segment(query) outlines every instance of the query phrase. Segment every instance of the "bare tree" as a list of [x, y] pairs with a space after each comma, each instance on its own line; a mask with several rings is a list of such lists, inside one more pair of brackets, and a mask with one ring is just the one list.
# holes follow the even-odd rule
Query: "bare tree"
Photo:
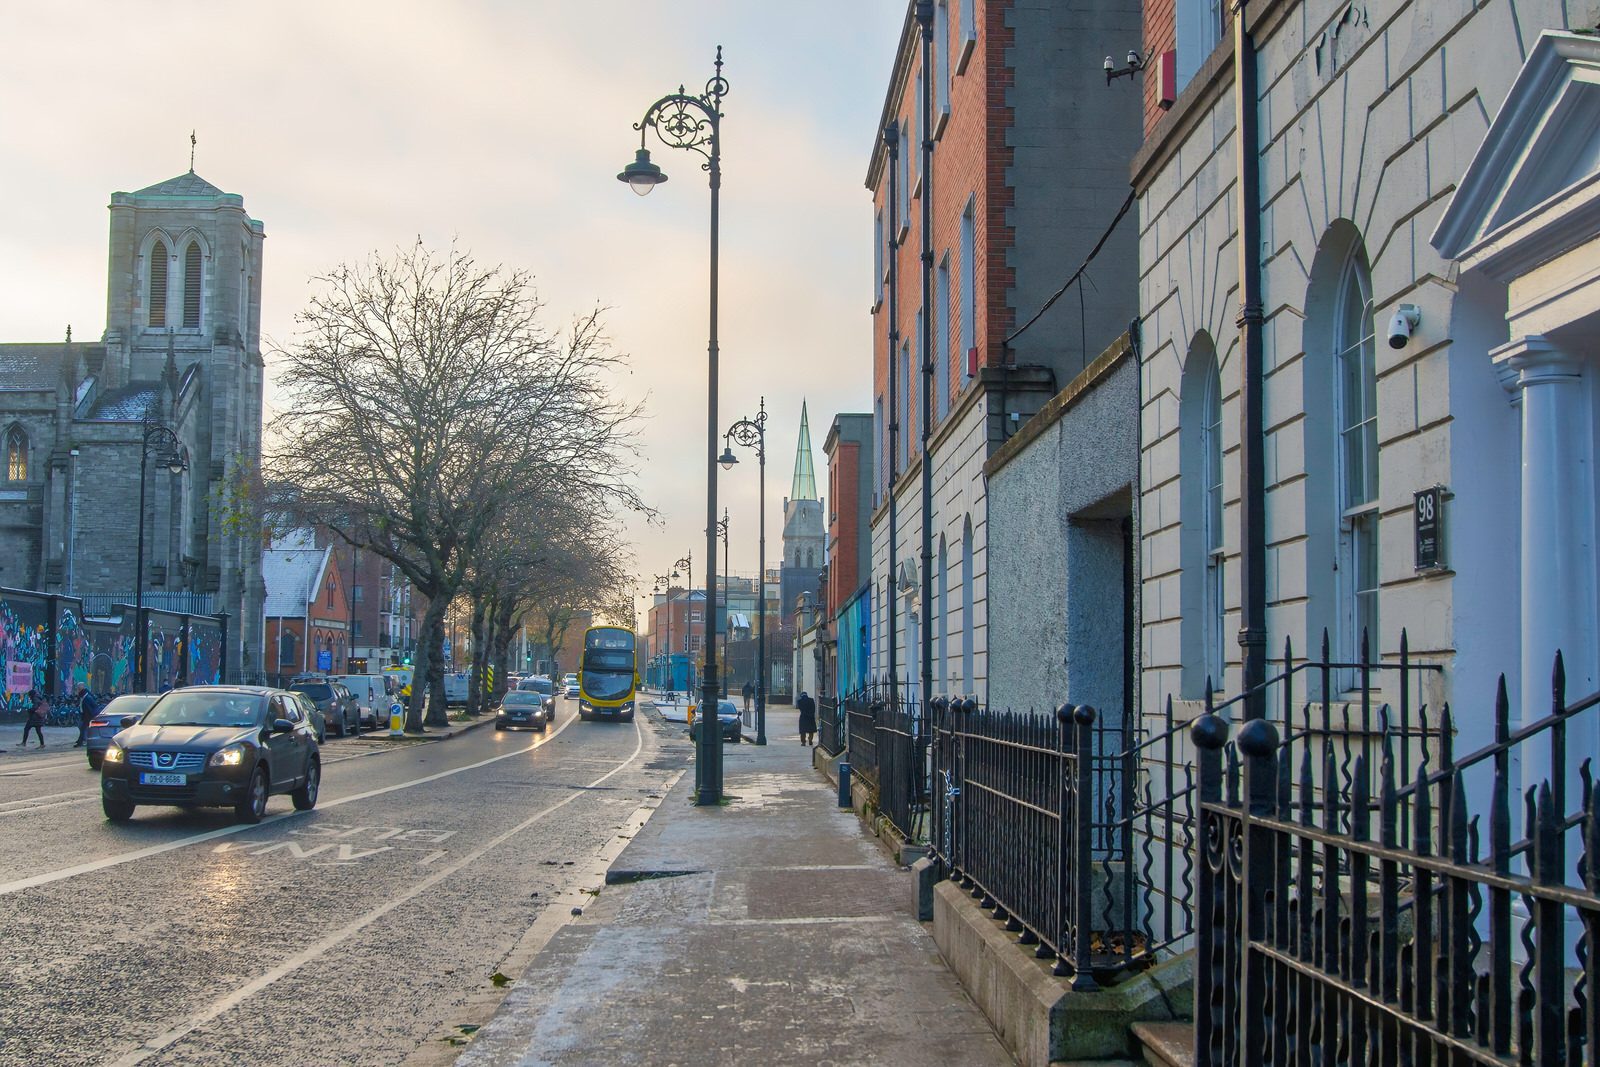
[[386, 258], [376, 254], [357, 266], [341, 266], [317, 281], [322, 288], [297, 317], [300, 332], [294, 345], [277, 350], [288, 409], [274, 421], [270, 463], [280, 510], [297, 522], [320, 524], [393, 562], [429, 604], [422, 620], [407, 729], [446, 722], [441, 651], [443, 618], [480, 550], [514, 501], [569, 490], [610, 507], [642, 507], [626, 480], [633, 457], [631, 427], [639, 409], [612, 397], [608, 380], [621, 362], [604, 335], [599, 309], [578, 317], [564, 333], [552, 333], [541, 324], [541, 306], [528, 273], [481, 267], [459, 250], [432, 252], [419, 242]]

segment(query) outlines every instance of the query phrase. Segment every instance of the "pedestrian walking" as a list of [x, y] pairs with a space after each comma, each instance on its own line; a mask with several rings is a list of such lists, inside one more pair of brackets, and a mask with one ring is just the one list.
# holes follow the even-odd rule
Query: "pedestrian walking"
[[30, 731], [36, 732], [38, 737], [38, 747], [44, 747], [43, 727], [46, 721], [48, 712], [48, 704], [41, 690], [36, 687], [29, 694], [29, 708], [25, 722], [22, 747], [26, 747]]
[[742, 689], [743, 695], [744, 711], [748, 712], [751, 708], [752, 699], [754, 695], [754, 686], [752, 682], [747, 680]]
[[80, 684], [76, 689], [74, 699], [78, 707], [79, 725], [79, 732], [74, 747], [84, 747], [87, 739], [87, 732], [90, 724], [98, 710], [98, 702], [92, 693], [88, 691], [86, 687]]
[[816, 729], [816, 708], [814, 700], [806, 691], [802, 690], [796, 701], [796, 706], [799, 711], [799, 732], [802, 745], [814, 745]]

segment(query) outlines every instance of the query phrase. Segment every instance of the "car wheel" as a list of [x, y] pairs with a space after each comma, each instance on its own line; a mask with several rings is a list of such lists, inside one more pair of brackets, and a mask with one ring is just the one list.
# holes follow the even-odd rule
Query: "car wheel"
[[326, 730], [325, 727], [319, 731], [317, 737], [318, 744], [321, 745], [326, 743]]
[[244, 797], [237, 804], [235, 810], [236, 816], [240, 821], [253, 824], [259, 822], [265, 813], [268, 795], [268, 784], [264, 769], [258, 765], [253, 771]]
[[102, 801], [103, 810], [107, 819], [114, 823], [122, 823], [128, 821], [134, 813], [136, 806], [133, 802], [103, 794]]
[[103, 761], [103, 755], [98, 753], [90, 753], [87, 758], [88, 760], [88, 765], [91, 770], [98, 770], [102, 767]]
[[308, 761], [306, 776], [304, 783], [292, 793], [292, 800], [296, 810], [305, 811], [313, 809], [317, 802], [320, 786], [320, 761], [314, 757]]
[[621, 717], [623, 722], [634, 722], [634, 712], [631, 710]]

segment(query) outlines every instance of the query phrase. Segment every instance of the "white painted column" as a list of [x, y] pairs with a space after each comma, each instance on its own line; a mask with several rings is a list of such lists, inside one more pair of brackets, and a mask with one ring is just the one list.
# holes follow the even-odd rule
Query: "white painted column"
[[[1514, 718], [1526, 724], [1550, 712], [1552, 669], [1557, 649], [1563, 654], [1569, 702], [1596, 691], [1597, 640], [1593, 414], [1582, 361], [1535, 334], [1493, 350], [1492, 357], [1507, 370], [1521, 416], [1520, 583], [1521, 619], [1521, 694]], [[1577, 801], [1577, 768], [1583, 753], [1593, 752], [1592, 728], [1568, 737], [1568, 809]], [[1547, 743], [1525, 748], [1521, 776], [1524, 789], [1551, 776]]]

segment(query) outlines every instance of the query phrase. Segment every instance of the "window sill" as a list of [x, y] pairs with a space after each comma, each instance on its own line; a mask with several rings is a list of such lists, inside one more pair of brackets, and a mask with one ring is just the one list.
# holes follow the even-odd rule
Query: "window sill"
[[941, 139], [950, 119], [950, 107], [948, 102], [944, 102], [940, 106], [934, 121], [934, 137], [936, 141]]
[[976, 40], [975, 31], [969, 35], [964, 32], [959, 44], [959, 51], [954, 65], [955, 75], [961, 75], [965, 72], [975, 50]]

